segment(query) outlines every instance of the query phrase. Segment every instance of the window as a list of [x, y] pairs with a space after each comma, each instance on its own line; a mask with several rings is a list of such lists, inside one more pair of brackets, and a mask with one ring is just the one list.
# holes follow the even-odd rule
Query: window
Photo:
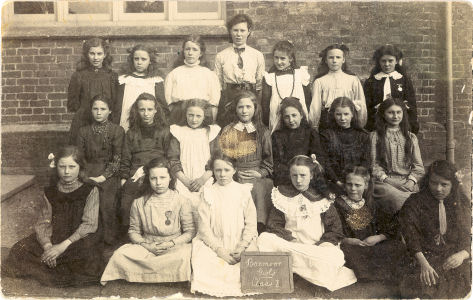
[[55, 25], [64, 26], [137, 25], [141, 26], [165, 24], [190, 24], [195, 25], [201, 23], [209, 25], [223, 25], [224, 11], [224, 1], [178, 1], [174, 0], [168, 1], [138, 0], [117, 0], [113, 1], [97, 0], [80, 1], [76, 0], [55, 0], [53, 1], [12, 1], [5, 4], [2, 11], [4, 24], [19, 26], [48, 26]]

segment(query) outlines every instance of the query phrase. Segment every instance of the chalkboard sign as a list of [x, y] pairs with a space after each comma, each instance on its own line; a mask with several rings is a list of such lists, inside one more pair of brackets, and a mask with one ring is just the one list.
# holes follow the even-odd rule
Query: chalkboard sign
[[241, 256], [240, 270], [241, 274], [241, 288], [244, 293], [250, 292], [271, 293], [291, 293], [294, 289], [293, 283], [292, 262], [292, 255], [288, 252], [243, 252]]

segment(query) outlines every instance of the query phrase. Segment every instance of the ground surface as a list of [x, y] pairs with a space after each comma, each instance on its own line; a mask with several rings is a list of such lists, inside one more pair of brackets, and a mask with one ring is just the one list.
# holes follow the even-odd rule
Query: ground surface
[[[206, 298], [212, 298], [204, 295], [194, 295], [190, 293], [189, 283], [147, 284], [130, 283], [123, 281], [110, 282], [104, 287], [99, 285], [81, 288], [55, 288], [45, 287], [33, 280], [6, 278], [1, 278], [2, 291], [4, 296], [25, 297], [79, 298], [112, 297], [119, 296], [123, 298], [147, 298], [156, 297], [161, 298], [165, 297]], [[36, 219], [36, 214], [41, 196], [41, 189], [37, 183], [5, 201], [1, 205], [1, 239], [2, 261], [8, 254], [9, 250], [18, 240], [27, 236], [33, 232], [32, 227]], [[397, 289], [389, 284], [373, 283], [358, 283], [331, 293], [324, 289], [315, 286], [295, 275], [294, 280], [294, 292], [290, 294], [267, 294], [251, 297], [258, 299], [318, 298], [399, 298]]]

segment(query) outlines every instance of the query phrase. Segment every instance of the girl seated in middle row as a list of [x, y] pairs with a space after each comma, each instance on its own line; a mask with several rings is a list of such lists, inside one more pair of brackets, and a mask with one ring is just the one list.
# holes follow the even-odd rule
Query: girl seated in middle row
[[352, 284], [356, 282], [356, 277], [352, 270], [344, 267], [344, 254], [338, 245], [343, 237], [341, 221], [336, 210], [331, 201], [310, 186], [310, 182], [316, 172], [321, 173], [321, 166], [314, 163], [311, 158], [303, 155], [297, 155], [289, 162], [291, 181], [291, 185], [283, 185], [273, 189], [272, 198], [274, 206], [268, 219], [267, 232], [261, 234], [256, 242], [260, 251], [291, 252], [293, 259], [293, 271], [312, 283], [326, 288], [333, 291]]
[[120, 163], [120, 169], [119, 173], [121, 178], [122, 192], [120, 205], [121, 231], [122, 237], [127, 234], [130, 216], [130, 209], [134, 199], [138, 197], [144, 174], [143, 167], [154, 158], [162, 158], [166, 156], [170, 138], [169, 128], [165, 119], [164, 113], [157, 99], [153, 95], [146, 93], [142, 93], [136, 100], [131, 109], [130, 116], [130, 130], [127, 131], [122, 150], [122, 159]]
[[273, 166], [271, 140], [269, 130], [261, 123], [260, 108], [257, 102], [255, 94], [249, 91], [242, 91], [236, 96], [233, 106], [234, 117], [235, 121], [226, 126], [222, 131], [219, 141], [219, 146], [223, 154], [235, 160], [236, 176], [236, 181], [242, 183], [253, 183], [252, 194], [257, 210], [258, 232], [262, 231], [271, 207], [270, 193], [273, 186], [273, 182], [270, 178], [273, 172]]
[[370, 148], [369, 137], [368, 133], [359, 126], [358, 117], [354, 102], [350, 99], [346, 97], [337, 97], [333, 102], [328, 113], [328, 128], [320, 132], [320, 138], [322, 153], [320, 156], [320, 160], [325, 169], [327, 180], [333, 190], [339, 193], [343, 193], [343, 171], [347, 166], [354, 165], [361, 165], [367, 168], [370, 168], [370, 156], [369, 152]]

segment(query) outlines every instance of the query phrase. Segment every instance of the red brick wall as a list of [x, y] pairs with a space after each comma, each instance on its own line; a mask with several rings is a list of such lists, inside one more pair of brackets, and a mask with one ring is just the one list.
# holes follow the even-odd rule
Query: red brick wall
[[[271, 64], [271, 49], [276, 42], [283, 39], [290, 39], [298, 48], [297, 59], [299, 64], [309, 66], [309, 70], [314, 76], [319, 60], [318, 53], [331, 43], [344, 43], [352, 50], [347, 60], [350, 67], [362, 80], [368, 77], [372, 65], [371, 56], [377, 47], [386, 43], [395, 44], [404, 51], [404, 62], [416, 88], [419, 118], [421, 125], [419, 136], [423, 156], [426, 161], [445, 157], [446, 88], [445, 67], [445, 3], [435, 2], [288, 2], [255, 2], [227, 2], [227, 18], [241, 12], [250, 14], [256, 26], [249, 43], [264, 52], [267, 60], [267, 70]], [[72, 116], [66, 112], [66, 97], [68, 81], [80, 56], [82, 36], [75, 39], [62, 39], [54, 38], [38, 40], [32, 39], [27, 40], [15, 39], [4, 40], [2, 52], [2, 88], [2, 124], [68, 123]], [[455, 122], [455, 132], [457, 141], [456, 152], [457, 161], [461, 166], [470, 161], [469, 156], [471, 150], [471, 129], [467, 123], [467, 116], [471, 108], [471, 75], [470, 66], [473, 23], [471, 19], [472, 9], [468, 4], [454, 3], [453, 8]], [[126, 49], [137, 43], [146, 43], [157, 47], [163, 73], [168, 73], [180, 46], [180, 38], [157, 38], [153, 39], [117, 38], [111, 40], [113, 48], [114, 67], [117, 71], [127, 54]], [[209, 58], [212, 63], [216, 52], [227, 46], [226, 38], [216, 37], [208, 41]]]

